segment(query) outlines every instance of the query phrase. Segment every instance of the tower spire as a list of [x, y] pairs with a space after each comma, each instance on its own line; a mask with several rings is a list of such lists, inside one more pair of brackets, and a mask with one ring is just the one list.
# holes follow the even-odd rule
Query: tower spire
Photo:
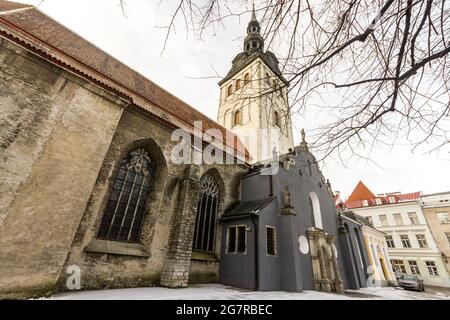
[[255, 8], [255, 4], [253, 0], [252, 9], [252, 14], [251, 21], [257, 21], [256, 13]]
[[255, 6], [253, 1], [251, 20], [248, 24], [247, 31], [247, 36], [244, 42], [244, 51], [249, 52], [253, 52], [255, 51], [262, 52], [264, 47], [264, 40], [260, 34], [261, 28], [258, 20], [257, 19]]

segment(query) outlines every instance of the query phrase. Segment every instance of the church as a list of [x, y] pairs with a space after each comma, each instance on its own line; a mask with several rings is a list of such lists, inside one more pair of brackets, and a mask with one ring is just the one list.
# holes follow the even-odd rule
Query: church
[[[367, 257], [362, 247], [355, 253], [341, 237], [349, 237], [337, 214], [330, 183], [324, 178], [303, 134], [300, 145], [294, 145], [287, 90], [288, 83], [281, 73], [276, 55], [264, 49], [264, 39], [254, 10], [249, 23], [243, 49], [232, 62], [232, 69], [220, 83], [220, 102], [217, 122], [210, 119], [32, 6], [0, 0], [0, 271], [0, 297], [19, 298], [46, 296], [58, 291], [157, 286], [177, 288], [197, 283], [219, 283], [252, 290], [314, 290], [342, 293], [346, 288], [356, 289], [365, 285]], [[205, 151], [211, 143], [228, 160], [216, 163], [200, 162], [177, 163], [172, 156], [178, 142], [173, 140], [173, 131], [180, 130], [198, 143], [197, 122], [202, 124], [200, 141], [188, 154]], [[267, 132], [276, 132], [277, 148], [265, 145]], [[209, 139], [211, 129], [228, 139]]]

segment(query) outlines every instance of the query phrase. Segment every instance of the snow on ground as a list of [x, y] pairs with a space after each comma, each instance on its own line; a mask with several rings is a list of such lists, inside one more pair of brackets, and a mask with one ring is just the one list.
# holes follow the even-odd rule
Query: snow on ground
[[325, 293], [314, 291], [305, 291], [300, 293], [282, 292], [260, 292], [248, 291], [224, 286], [217, 284], [207, 284], [205, 285], [193, 285], [188, 288], [176, 289], [172, 289], [156, 287], [142, 288], [118, 289], [91, 291], [85, 291], [69, 292], [57, 294], [48, 299], [57, 300], [362, 300], [372, 299], [379, 300], [450, 300], [448, 293], [434, 292], [416, 292], [403, 290], [399, 288], [393, 288], [389, 287], [381, 288], [365, 288], [356, 291], [350, 290], [344, 295]]

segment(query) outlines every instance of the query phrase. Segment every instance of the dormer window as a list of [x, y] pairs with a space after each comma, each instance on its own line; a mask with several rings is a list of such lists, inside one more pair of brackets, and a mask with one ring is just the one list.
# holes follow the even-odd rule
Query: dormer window
[[364, 207], [368, 207], [369, 205], [369, 201], [367, 200], [362, 200], [362, 206]]
[[381, 198], [376, 198], [375, 201], [377, 205], [382, 205], [383, 203]]
[[389, 203], [394, 204], [392, 203], [396, 203], [396, 197], [394, 196], [390, 196], [388, 197]]

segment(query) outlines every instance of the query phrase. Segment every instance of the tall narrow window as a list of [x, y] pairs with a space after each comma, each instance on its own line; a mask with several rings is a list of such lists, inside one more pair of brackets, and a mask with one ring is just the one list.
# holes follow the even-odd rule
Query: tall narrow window
[[274, 111], [273, 114], [273, 121], [274, 125], [280, 127], [280, 119], [278, 111]]
[[233, 86], [230, 84], [227, 89], [227, 96], [231, 96], [233, 93]]
[[241, 87], [241, 80], [239, 79], [237, 80], [236, 81], [236, 91], [240, 89]]
[[320, 204], [317, 194], [314, 192], [310, 192], [310, 196], [309, 194], [311, 208], [312, 220], [314, 227], [319, 229], [323, 229], [321, 213]]
[[219, 203], [219, 195], [218, 186], [214, 177], [210, 174], [206, 174], [201, 178], [200, 185], [200, 191], [199, 200], [197, 208], [197, 214], [194, 235], [193, 250], [209, 252], [214, 252], [216, 232], [216, 226]]
[[234, 120], [234, 126], [238, 125], [242, 125], [242, 112], [239, 110], [234, 113], [234, 117], [233, 122]]
[[246, 226], [233, 226], [228, 228], [227, 243], [227, 254], [245, 254], [246, 252], [246, 244], [247, 240], [246, 235]]
[[266, 251], [267, 255], [274, 256], [277, 254], [276, 251], [276, 232], [275, 228], [267, 226], [266, 229]]
[[250, 74], [248, 73], [247, 72], [244, 76], [244, 85], [247, 85], [250, 81]]
[[133, 242], [138, 242], [139, 234], [144, 217], [146, 208], [146, 204], [150, 189], [151, 182], [153, 175], [153, 164], [148, 153], [143, 147], [130, 152], [122, 161], [121, 165], [114, 182], [112, 189], [102, 220], [98, 235], [98, 238], [110, 240]]

